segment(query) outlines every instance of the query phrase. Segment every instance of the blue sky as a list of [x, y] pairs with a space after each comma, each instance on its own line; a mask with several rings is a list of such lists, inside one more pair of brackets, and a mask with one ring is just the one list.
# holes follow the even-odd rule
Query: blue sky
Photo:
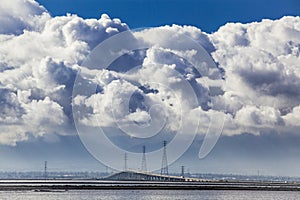
[[220, 26], [230, 22], [240, 22], [242, 23], [256, 21], [260, 21], [265, 18], [272, 19], [277, 19], [287, 15], [300, 15], [300, 2], [297, 0], [213, 0], [83, 0], [38, 0], [41, 4], [45, 6], [53, 16], [60, 15], [64, 15], [67, 13], [75, 13], [84, 18], [99, 18], [102, 13], [106, 13], [113, 18], [119, 18], [126, 23], [132, 28], [151, 27], [169, 24], [194, 25], [207, 32], [215, 32]]

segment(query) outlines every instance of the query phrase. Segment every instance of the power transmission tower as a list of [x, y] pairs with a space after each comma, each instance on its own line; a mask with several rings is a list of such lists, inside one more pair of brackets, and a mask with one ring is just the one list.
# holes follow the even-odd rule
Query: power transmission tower
[[44, 164], [44, 179], [47, 180], [47, 161], [45, 161]]
[[183, 166], [181, 166], [181, 177], [184, 178], [185, 177], [185, 173], [184, 170], [185, 172], [185, 167]]
[[128, 168], [127, 163], [128, 159], [127, 154], [126, 152], [124, 155], [124, 170], [125, 172]]
[[143, 155], [142, 159], [141, 170], [146, 172], [147, 171], [146, 156], [146, 148], [144, 144], [143, 149]]
[[167, 145], [167, 141], [163, 141], [163, 151], [162, 164], [161, 171], [161, 175], [168, 175], [168, 166], [167, 155], [167, 151], [166, 147]]

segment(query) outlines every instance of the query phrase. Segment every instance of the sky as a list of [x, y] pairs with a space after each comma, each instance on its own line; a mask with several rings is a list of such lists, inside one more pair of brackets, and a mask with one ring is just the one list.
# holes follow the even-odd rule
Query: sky
[[277, 175], [300, 176], [299, 166], [300, 142], [300, 65], [300, 7], [297, 1], [218, 1], [109, 1], [3, 0], [0, 7], [0, 171], [28, 171], [43, 170], [43, 164], [47, 159], [49, 171], [106, 171], [105, 165], [118, 170], [123, 169], [124, 152], [128, 152], [129, 168], [140, 169], [142, 147], [146, 146], [148, 170], [160, 169], [165, 139], [168, 143], [167, 149], [171, 172], [180, 172], [180, 166], [185, 165], [191, 172], [257, 175], [258, 170], [265, 175]]
[[88, 0], [84, 1], [76, 0], [67, 0], [63, 1], [57, 0], [37, 0], [48, 9], [53, 16], [62, 15], [69, 13], [76, 14], [84, 18], [99, 18], [100, 13], [106, 13], [113, 18], [120, 18], [132, 28], [153, 27], [169, 24], [193, 25], [208, 33], [217, 31], [219, 27], [229, 22], [237, 22], [246, 23], [256, 21], [261, 21], [261, 19], [277, 19], [287, 15], [298, 16], [300, 12], [300, 4], [298, 0], [278, 0], [274, 1], [270, 0], [210, 0], [188, 0], [184, 1], [180, 0], [96, 0]]

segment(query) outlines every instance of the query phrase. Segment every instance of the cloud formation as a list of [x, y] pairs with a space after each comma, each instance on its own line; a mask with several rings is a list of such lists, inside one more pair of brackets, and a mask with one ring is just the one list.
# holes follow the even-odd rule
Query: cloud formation
[[[196, 118], [200, 120], [199, 133], [204, 134], [212, 117], [225, 120], [224, 134], [231, 135], [245, 132], [259, 134], [266, 129], [293, 131], [299, 126], [300, 88], [300, 17], [284, 17], [278, 20], [266, 20], [249, 24], [231, 23], [224, 25], [216, 33], [208, 34], [195, 27], [174, 25], [147, 29], [132, 33], [132, 40], [123, 42], [134, 42], [153, 45], [153, 47], [120, 56], [108, 69], [92, 70], [85, 69], [81, 64], [95, 46], [114, 35], [129, 29], [127, 25], [104, 14], [98, 19], [83, 19], [75, 15], [53, 17], [41, 6], [33, 0], [4, 0], [0, 6], [0, 127], [0, 144], [15, 145], [19, 142], [28, 140], [32, 137], [44, 137], [48, 135], [63, 135], [75, 133], [72, 116], [71, 101], [72, 91], [77, 72], [81, 70], [88, 80], [98, 85], [94, 94], [89, 96], [75, 96], [74, 104], [85, 106], [88, 111], [81, 121], [84, 125], [112, 127], [118, 124], [125, 128], [129, 123], [142, 127], [151, 124], [159, 126], [162, 118], [167, 117], [166, 131], [174, 132], [181, 126], [181, 117], [185, 117], [192, 124]], [[202, 45], [218, 64], [218, 69], [203, 65], [199, 71], [190, 63], [198, 65], [195, 50], [183, 42], [185, 36]], [[182, 85], [187, 82], [195, 92], [198, 102], [194, 102]], [[170, 31], [169, 35], [160, 36], [161, 31]], [[156, 109], [148, 109], [157, 104]], [[139, 134], [138, 129], [133, 135]], [[159, 40], [158, 44], [152, 43]]]
[[29, 0], [17, 0], [11, 1], [5, 0], [0, 7], [0, 22], [1, 26], [0, 31], [0, 91], [1, 95], [0, 128], [0, 144], [16, 145], [18, 141], [25, 141], [33, 137], [40, 137], [55, 134], [63, 135], [68, 134], [74, 134], [75, 130], [73, 124], [71, 108], [71, 98], [73, 85], [78, 68], [78, 64], [87, 56], [91, 49], [100, 42], [120, 31], [127, 30], [127, 25], [122, 23], [117, 19], [111, 19], [106, 15], [102, 15], [99, 20], [93, 19], [85, 20], [75, 15], [70, 15], [59, 17], [51, 17], [49, 13], [41, 6], [37, 2]]
[[13, 1], [3, 0], [0, 6], [1, 13], [0, 14], [0, 25], [1, 23], [0, 32], [2, 34], [14, 34], [18, 35], [23, 33], [24, 30], [35, 30], [37, 31], [42, 30], [44, 22], [50, 19], [50, 16], [46, 9], [33, 0], [25, 0], [27, 1], [19, 0], [15, 0]]
[[[226, 72], [225, 82], [224, 86], [225, 92], [222, 98], [233, 118], [233, 122], [242, 126], [255, 126], [277, 128], [283, 127], [288, 130], [291, 125], [291, 115], [295, 115], [295, 109], [299, 106], [300, 98], [299, 84], [300, 84], [299, 64], [300, 40], [299, 36], [300, 32], [300, 17], [284, 17], [278, 20], [264, 20], [258, 23], [242, 24], [228, 24], [220, 28], [217, 32], [209, 35], [216, 49], [212, 54], [214, 58]], [[292, 124], [299, 127], [300, 122]], [[251, 128], [248, 132], [254, 132]], [[260, 133], [257, 129], [256, 133]]]

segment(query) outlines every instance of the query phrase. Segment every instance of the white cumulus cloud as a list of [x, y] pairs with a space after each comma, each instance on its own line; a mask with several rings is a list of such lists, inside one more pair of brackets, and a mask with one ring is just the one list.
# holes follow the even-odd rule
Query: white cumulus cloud
[[[32, 137], [41, 137], [53, 134], [71, 134], [75, 132], [71, 107], [73, 87], [77, 72], [81, 70], [86, 79], [97, 86], [96, 91], [91, 95], [79, 95], [74, 98], [73, 105], [84, 105], [86, 112], [80, 122], [88, 126], [121, 127], [125, 130], [132, 125], [137, 128], [133, 135], [138, 136], [141, 127], [159, 127], [166, 122], [163, 129], [172, 132], [177, 131], [182, 125], [183, 118], [192, 125], [198, 121], [200, 125], [198, 132], [204, 134], [209, 126], [214, 126], [210, 119], [225, 120], [224, 134], [239, 134], [243, 132], [258, 134], [266, 128], [277, 130], [281, 128], [292, 131], [299, 126], [300, 88], [300, 17], [286, 17], [276, 20], [265, 20], [248, 24], [228, 23], [212, 34], [206, 33], [195, 27], [174, 25], [147, 29], [132, 33], [130, 40], [121, 41], [128, 44], [138, 43], [151, 46], [150, 48], [128, 53], [115, 60], [108, 69], [87, 69], [81, 64], [89, 54], [98, 44], [115, 35], [129, 29], [127, 25], [116, 19], [112, 19], [104, 13], [100, 19], [83, 19], [75, 15], [51, 17], [46, 9], [33, 0], [4, 0], [0, 7], [0, 144], [15, 145]], [[218, 68], [212, 67], [209, 60], [206, 64], [199, 61], [199, 55], [192, 43], [185, 43], [187, 37], [199, 44], [211, 55], [218, 65]], [[188, 85], [196, 95], [195, 100], [184, 85]], [[158, 131], [154, 128], [150, 131]]]

